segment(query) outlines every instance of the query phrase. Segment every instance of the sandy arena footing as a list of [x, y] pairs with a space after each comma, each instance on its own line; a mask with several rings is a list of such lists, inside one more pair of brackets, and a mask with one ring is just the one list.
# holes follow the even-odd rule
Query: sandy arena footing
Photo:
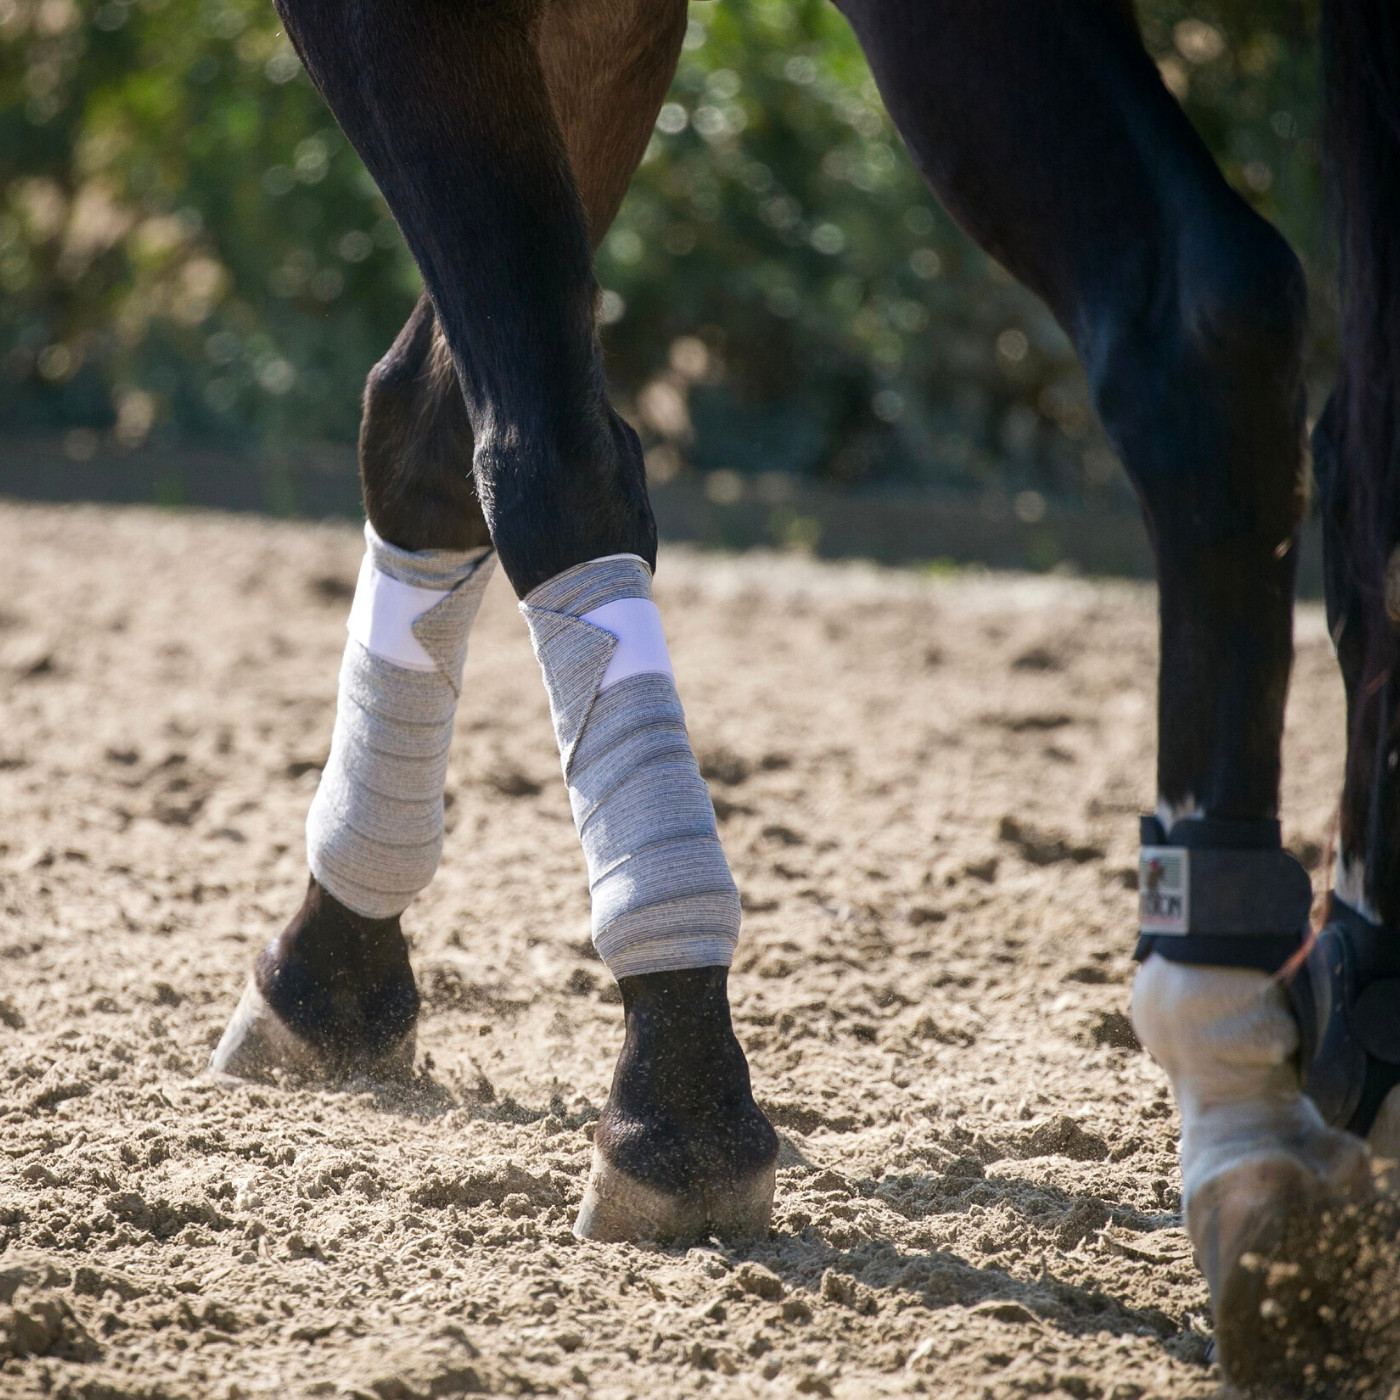
[[[212, 1085], [201, 1074], [259, 949], [302, 900], [305, 813], [329, 744], [344, 623], [363, 543], [354, 528], [142, 510], [2, 506], [0, 514], [0, 1355], [0, 1396], [121, 1399], [338, 1396], [394, 1400], [475, 1392], [623, 1396], [1014, 1396], [1058, 1390], [1078, 1400], [1211, 1395], [1207, 1298], [1177, 1216], [1176, 1120], [1162, 1075], [1135, 1046], [1126, 1017], [1135, 919], [1136, 817], [1153, 799], [1156, 620], [1150, 587], [1046, 577], [928, 576], [783, 558], [663, 553], [656, 588], [690, 725], [747, 913], [731, 990], [758, 1097], [785, 1138], [771, 1237], [683, 1249], [578, 1244], [570, 1232], [621, 1032], [616, 990], [589, 947], [587, 892], [537, 667], [505, 580], [495, 579], [473, 636], [448, 783], [448, 845], [438, 880], [405, 916], [426, 1005], [411, 1091]], [[1316, 867], [1340, 779], [1344, 705], [1319, 606], [1302, 607], [1285, 762], [1285, 841]]]

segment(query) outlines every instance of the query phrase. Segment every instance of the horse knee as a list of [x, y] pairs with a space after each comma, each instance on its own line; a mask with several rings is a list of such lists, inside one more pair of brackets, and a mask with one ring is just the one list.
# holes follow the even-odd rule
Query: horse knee
[[636, 554], [654, 568], [658, 538], [647, 492], [642, 448], [636, 433], [601, 396], [597, 406], [565, 405], [534, 440], [534, 447], [522, 449], [525, 434], [515, 435], [509, 420], [504, 421], [500, 445], [485, 445], [477, 453], [477, 476], [494, 543], [504, 571], [520, 598], [574, 565], [616, 554]]
[[1135, 268], [1136, 296], [1120, 296], [1098, 341], [1099, 354], [1087, 356], [1097, 404], [1154, 525], [1159, 544], [1188, 539], [1205, 544], [1252, 535], [1273, 548], [1291, 537], [1301, 517], [1303, 412], [1301, 348], [1306, 312], [1304, 273], [1291, 249], [1272, 227], [1246, 210], [1214, 223], [1207, 231], [1181, 234], [1174, 245], [1161, 250], [1152, 273]]
[[473, 434], [449, 350], [439, 328], [431, 301], [424, 295], [387, 354], [372, 368], [366, 383], [359, 446], [361, 476], [367, 515], [382, 539], [408, 550], [444, 549], [462, 551], [491, 543], [472, 479]]

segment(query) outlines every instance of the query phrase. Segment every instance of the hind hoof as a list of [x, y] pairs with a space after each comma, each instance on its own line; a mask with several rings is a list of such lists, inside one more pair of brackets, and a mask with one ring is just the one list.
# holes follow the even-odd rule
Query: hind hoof
[[1361, 1140], [1340, 1131], [1322, 1130], [1310, 1137], [1305, 1150], [1257, 1156], [1219, 1173], [1196, 1190], [1187, 1211], [1187, 1227], [1212, 1293], [1217, 1357], [1226, 1381], [1246, 1392], [1264, 1390], [1272, 1394], [1310, 1394], [1326, 1389], [1366, 1359], [1367, 1347], [1357, 1329], [1361, 1309], [1348, 1306], [1348, 1298], [1358, 1287], [1357, 1261], [1366, 1236], [1366, 1205], [1373, 1193], [1369, 1153]]
[[255, 977], [250, 977], [235, 1011], [209, 1061], [211, 1074], [270, 1083], [280, 1074], [311, 1080], [329, 1080], [353, 1073], [380, 1080], [401, 1080], [411, 1075], [417, 1038], [413, 1028], [394, 1046], [381, 1054], [353, 1064], [318, 1048], [292, 1030], [273, 1010], [257, 987]]
[[687, 1193], [671, 1193], [655, 1188], [609, 1163], [595, 1146], [588, 1182], [573, 1233], [580, 1239], [601, 1242], [647, 1241], [662, 1242], [715, 1235], [730, 1237], [765, 1233], [770, 1225], [775, 1188], [776, 1163], [768, 1165], [743, 1182]]

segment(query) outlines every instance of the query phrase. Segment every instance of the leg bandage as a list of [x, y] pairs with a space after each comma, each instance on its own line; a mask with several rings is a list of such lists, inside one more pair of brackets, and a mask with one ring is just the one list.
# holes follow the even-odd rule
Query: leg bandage
[[1213, 1176], [1248, 1159], [1293, 1147], [1326, 1128], [1314, 1102], [1302, 1094], [1295, 1058], [1300, 1035], [1280, 985], [1270, 976], [1257, 970], [1175, 963], [1153, 954], [1139, 968], [1132, 991], [1132, 1022], [1143, 1045], [1168, 1074], [1181, 1116], [1182, 1207]]
[[712, 803], [692, 752], [645, 563], [633, 554], [596, 559], [568, 570], [534, 589], [520, 604], [544, 678], [573, 814], [586, 857], [592, 898], [592, 939], [614, 977], [729, 964], [738, 938], [740, 912], [737, 891], [718, 840]]
[[399, 915], [435, 874], [443, 843], [443, 790], [468, 636], [495, 560], [491, 550], [407, 552], [386, 543], [366, 524], [367, 546], [347, 627], [350, 636], [343, 660], [330, 756], [307, 818], [308, 862], [318, 882], [348, 908], [371, 919]]

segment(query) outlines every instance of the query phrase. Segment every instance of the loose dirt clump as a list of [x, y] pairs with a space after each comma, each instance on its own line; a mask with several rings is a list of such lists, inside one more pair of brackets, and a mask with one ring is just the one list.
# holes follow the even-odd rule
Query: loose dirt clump
[[[405, 916], [426, 1001], [412, 1085], [216, 1086], [202, 1072], [257, 952], [299, 905], [305, 881], [303, 823], [330, 737], [345, 611], [362, 547], [356, 530], [197, 514], [5, 506], [0, 515], [7, 620], [0, 684], [0, 1396], [106, 1400], [342, 1396], [391, 1400], [471, 1394], [1012, 1397], [1057, 1391], [1081, 1400], [1212, 1395], [1207, 1299], [1177, 1215], [1176, 1122], [1162, 1075], [1137, 1048], [1126, 1021], [1135, 917], [1136, 814], [1152, 805], [1155, 598], [1148, 587], [1050, 578], [920, 575], [783, 558], [663, 553], [657, 583], [681, 690], [746, 910], [731, 995], [758, 1094], [783, 1136], [774, 1227], [768, 1238], [673, 1247], [579, 1245], [570, 1232], [621, 1033], [615, 985], [588, 949], [588, 896], [536, 664], [504, 580], [493, 584], [474, 634], [449, 775], [448, 843], [439, 879]], [[1344, 708], [1319, 608], [1303, 607], [1286, 761], [1285, 833], [1296, 849], [1323, 849], [1340, 773]]]

